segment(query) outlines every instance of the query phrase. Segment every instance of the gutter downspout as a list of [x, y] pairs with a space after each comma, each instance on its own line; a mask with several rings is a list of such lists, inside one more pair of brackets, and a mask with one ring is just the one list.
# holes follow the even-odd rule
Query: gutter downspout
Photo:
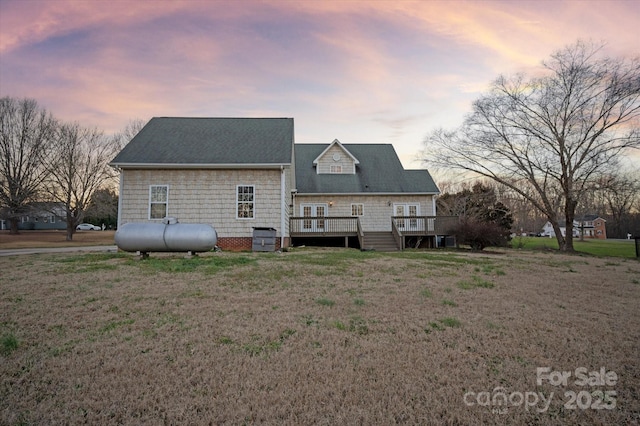
[[280, 224], [281, 230], [281, 239], [280, 243], [281, 251], [284, 247], [285, 230], [286, 220], [286, 193], [285, 182], [286, 184], [284, 166], [281, 166], [281, 226]]
[[118, 203], [117, 224], [117, 229], [120, 229], [121, 224], [122, 210], [123, 185], [123, 170], [119, 168], [118, 167], [119, 175], [119, 186]]

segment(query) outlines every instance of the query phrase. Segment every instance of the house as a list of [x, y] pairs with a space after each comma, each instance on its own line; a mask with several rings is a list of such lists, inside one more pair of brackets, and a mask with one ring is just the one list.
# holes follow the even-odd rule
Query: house
[[294, 138], [293, 118], [186, 118], [162, 117], [151, 119], [110, 163], [120, 171], [118, 227], [130, 222], [161, 222], [164, 217], [174, 217], [183, 223], [204, 223], [213, 225], [218, 233], [218, 244], [221, 248], [234, 250], [251, 249], [253, 228], [260, 227], [277, 229], [278, 247], [289, 245], [290, 194], [294, 185], [293, 160]]
[[387, 144], [343, 144], [336, 140], [327, 144], [295, 144], [293, 118], [189, 118], [161, 117], [152, 119], [110, 163], [120, 170], [120, 188], [118, 226], [131, 222], [161, 221], [166, 217], [174, 217], [183, 223], [206, 223], [214, 226], [218, 234], [218, 246], [223, 249], [251, 250], [255, 230], [261, 228], [276, 230], [276, 248], [286, 247], [297, 241], [340, 239], [347, 245], [365, 248], [401, 249], [408, 243], [436, 246], [436, 235], [443, 235], [446, 219], [435, 220], [435, 197], [439, 191], [427, 170], [404, 170], [392, 146]]
[[607, 239], [606, 228], [606, 220], [599, 216], [594, 214], [586, 215], [575, 220], [578, 224], [577, 228], [579, 231], [578, 236], [582, 235], [586, 238], [603, 239]]
[[[585, 238], [602, 239], [606, 239], [606, 220], [599, 216], [594, 214], [573, 219], [573, 237], [578, 238], [582, 235]], [[556, 235], [550, 222], [546, 222], [541, 233], [542, 236], [555, 237]], [[559, 223], [561, 232], [563, 236], [566, 236], [566, 221], [560, 221]]]
[[[435, 198], [440, 191], [427, 170], [405, 170], [391, 144], [343, 144], [336, 139], [331, 144], [295, 144], [296, 191], [293, 197], [293, 211], [295, 215], [291, 220], [291, 235], [294, 241], [303, 241], [313, 236], [345, 238], [345, 245], [359, 246], [363, 248], [390, 249], [403, 249], [411, 240], [415, 246], [420, 239], [427, 246], [435, 247], [437, 233], [434, 228], [436, 211]], [[359, 240], [350, 243], [348, 237]], [[447, 233], [443, 229], [440, 234]]]
[[[19, 230], [66, 230], [66, 210], [63, 203], [53, 202], [34, 202], [27, 205], [25, 210], [19, 219], [18, 226]], [[8, 211], [4, 210], [0, 212], [0, 230], [7, 230], [10, 226]]]

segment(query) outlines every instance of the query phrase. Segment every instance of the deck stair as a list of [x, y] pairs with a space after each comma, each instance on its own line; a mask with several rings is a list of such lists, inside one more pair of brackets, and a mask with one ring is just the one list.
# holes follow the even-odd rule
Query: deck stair
[[393, 251], [398, 251], [399, 249], [393, 236], [392, 232], [364, 232], [364, 239], [363, 250], [371, 250], [388, 252]]

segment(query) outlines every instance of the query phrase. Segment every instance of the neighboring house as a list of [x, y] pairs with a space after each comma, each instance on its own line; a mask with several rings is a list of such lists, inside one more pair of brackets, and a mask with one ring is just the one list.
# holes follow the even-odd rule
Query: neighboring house
[[[573, 224], [573, 236], [577, 238], [582, 235], [586, 238], [601, 239], [606, 239], [606, 220], [597, 215], [585, 215], [585, 216], [574, 219]], [[546, 222], [542, 230], [541, 236], [555, 237], [556, 235], [550, 222]], [[559, 223], [562, 236], [566, 236], [566, 221], [560, 221]]]
[[[26, 211], [20, 218], [18, 225], [19, 230], [66, 230], [66, 211], [63, 203], [51, 202], [35, 202], [29, 204]], [[0, 225], [1, 229], [9, 229], [9, 221], [4, 219]]]
[[330, 144], [294, 144], [293, 118], [153, 118], [111, 162], [121, 171], [118, 226], [131, 222], [161, 221], [165, 217], [175, 217], [182, 223], [205, 223], [213, 225], [218, 233], [218, 244], [222, 249], [251, 250], [254, 228], [273, 228], [277, 235], [276, 248], [289, 246], [293, 240], [304, 242], [310, 238], [344, 238], [345, 245], [381, 249], [402, 249], [408, 242], [436, 246], [436, 235], [444, 235], [447, 218], [435, 218], [435, 197], [439, 191], [427, 170], [404, 170], [392, 146], [387, 144], [342, 144], [336, 140]]
[[578, 226], [579, 236], [582, 234], [586, 238], [603, 239], [607, 239], [606, 228], [606, 220], [601, 217], [597, 215], [586, 215], [575, 220], [578, 222]]

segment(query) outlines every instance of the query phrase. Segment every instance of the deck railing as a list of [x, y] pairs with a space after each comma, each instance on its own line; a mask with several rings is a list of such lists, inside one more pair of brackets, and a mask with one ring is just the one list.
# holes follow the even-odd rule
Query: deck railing
[[290, 234], [293, 236], [359, 236], [359, 221], [358, 217], [328, 217], [290, 217]]
[[400, 248], [400, 250], [404, 250], [404, 239], [394, 220], [391, 221], [392, 229], [392, 234], [396, 243], [396, 246]]
[[[358, 217], [290, 217], [290, 235], [299, 237], [308, 236], [356, 236], [361, 240], [365, 237]], [[454, 227], [458, 222], [458, 216], [393, 216], [391, 226], [393, 235], [400, 248], [402, 246], [403, 236], [417, 235], [421, 236], [440, 235], [449, 235]]]
[[359, 219], [357, 221], [357, 230], [359, 245], [360, 247], [364, 247], [364, 232], [361, 226], [361, 223]]
[[394, 228], [399, 235], [449, 235], [458, 222], [458, 216], [392, 216], [392, 232]]

